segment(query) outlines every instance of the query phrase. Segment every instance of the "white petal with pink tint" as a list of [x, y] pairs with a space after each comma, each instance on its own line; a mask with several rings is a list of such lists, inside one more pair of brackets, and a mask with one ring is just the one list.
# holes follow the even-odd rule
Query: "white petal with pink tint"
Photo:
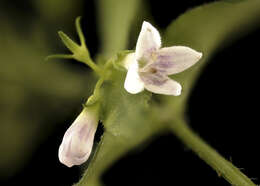
[[175, 74], [183, 71], [190, 67], [200, 60], [201, 56], [202, 58], [202, 53], [196, 51], [188, 47], [182, 46], [175, 46], [171, 47], [166, 47], [161, 49], [157, 52], [157, 56], [156, 61], [150, 66], [164, 72], [169, 75], [171, 74]]
[[157, 57], [155, 61], [151, 66], [152, 67], [169, 75], [178, 73], [183, 71], [195, 64], [202, 57], [202, 53], [196, 51], [188, 47], [182, 46], [174, 46], [172, 47], [167, 47], [160, 49], [157, 53]]
[[82, 112], [68, 129], [65, 133], [61, 144], [59, 148], [59, 152], [58, 155], [60, 162], [69, 167], [71, 167], [74, 165], [79, 165], [85, 162], [89, 157], [91, 153], [94, 139], [94, 137], [97, 127], [98, 121], [96, 113], [94, 113], [86, 108], [82, 111]]
[[144, 84], [140, 78], [139, 74], [138, 73], [138, 64], [136, 60], [134, 60], [132, 64], [129, 67], [125, 81], [124, 86], [124, 87], [128, 92], [132, 94], [136, 94], [144, 90]]
[[147, 62], [149, 62], [145, 60], [150, 60], [151, 54], [156, 51], [161, 47], [161, 40], [160, 35], [157, 29], [155, 28], [149, 23], [145, 21], [144, 20], [142, 27], [142, 28], [137, 41], [136, 50], [135, 55], [136, 53], [136, 58], [137, 60], [141, 60]]
[[181, 85], [177, 82], [173, 80], [168, 77], [161, 74], [155, 73], [157, 74], [149, 74], [141, 75], [141, 78], [144, 82], [144, 88], [154, 93], [168, 95], [180, 96], [182, 88]]

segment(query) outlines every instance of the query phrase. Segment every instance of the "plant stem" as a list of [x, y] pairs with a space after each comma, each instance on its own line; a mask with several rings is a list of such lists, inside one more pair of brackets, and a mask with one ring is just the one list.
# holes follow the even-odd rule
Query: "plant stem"
[[89, 65], [89, 67], [90, 67], [100, 76], [104, 75], [103, 74], [103, 73], [99, 66], [94, 63], [91, 59], [87, 60], [89, 61], [85, 60], [85, 63]]
[[82, 47], [73, 54], [74, 59], [75, 59], [81, 62], [86, 64], [92, 69], [100, 76], [104, 75], [103, 74], [103, 72], [101, 68], [93, 62], [93, 61], [90, 57], [88, 52], [86, 48], [83, 47], [85, 46], [80, 46]]
[[217, 172], [218, 175], [222, 177], [230, 183], [231, 185], [236, 186], [256, 186], [251, 180], [236, 167], [230, 162], [228, 161], [224, 158], [195, 133], [192, 130], [189, 126], [187, 126], [186, 122], [182, 120], [177, 120], [171, 125], [170, 126], [174, 134], [186, 145], [197, 155]]

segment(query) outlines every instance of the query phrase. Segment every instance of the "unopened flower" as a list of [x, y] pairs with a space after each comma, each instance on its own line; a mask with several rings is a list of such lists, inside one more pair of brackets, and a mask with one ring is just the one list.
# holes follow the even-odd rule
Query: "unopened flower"
[[124, 86], [129, 93], [136, 94], [146, 89], [151, 92], [159, 94], [172, 95], [177, 96], [181, 94], [181, 85], [177, 82], [169, 78], [168, 75], [176, 74], [185, 70], [193, 65], [202, 57], [202, 53], [196, 51], [188, 47], [182, 46], [177, 46], [167, 47], [161, 48], [161, 40], [159, 32], [149, 23], [144, 21], [142, 27], [141, 31], [138, 38], [135, 53], [132, 53], [127, 56], [125, 66], [128, 70]]
[[69, 167], [71, 167], [74, 165], [79, 165], [85, 162], [89, 157], [91, 153], [94, 139], [94, 136], [97, 128], [98, 122], [98, 115], [96, 109], [90, 108], [85, 108], [68, 129], [65, 134], [63, 138], [63, 140], [59, 148], [59, 152], [58, 154], [60, 162], [64, 164]]

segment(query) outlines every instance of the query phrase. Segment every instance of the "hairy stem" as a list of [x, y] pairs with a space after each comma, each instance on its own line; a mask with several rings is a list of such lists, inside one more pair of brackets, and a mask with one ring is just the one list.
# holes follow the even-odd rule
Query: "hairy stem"
[[224, 158], [195, 133], [192, 130], [183, 120], [178, 120], [171, 124], [170, 126], [174, 134], [186, 145], [197, 155], [217, 172], [218, 175], [222, 177], [230, 183], [231, 185], [236, 186], [256, 186], [251, 180], [236, 167], [230, 162], [228, 161]]

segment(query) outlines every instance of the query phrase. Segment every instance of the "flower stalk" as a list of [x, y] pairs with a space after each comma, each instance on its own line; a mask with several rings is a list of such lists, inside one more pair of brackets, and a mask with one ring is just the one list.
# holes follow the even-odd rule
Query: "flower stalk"
[[211, 147], [193, 131], [192, 130], [183, 120], [175, 120], [173, 124], [170, 125], [171, 129], [172, 132], [186, 145], [198, 156], [216, 171], [219, 176], [222, 177], [232, 185], [237, 186], [256, 186], [251, 180], [236, 167], [229, 161], [224, 158], [215, 150]]
[[85, 106], [89, 106], [94, 104], [95, 103], [100, 99], [101, 93], [101, 87], [105, 79], [104, 77], [106, 76], [101, 76], [101, 77], [96, 84], [96, 86], [95, 86], [93, 94], [89, 97], [85, 105]]

